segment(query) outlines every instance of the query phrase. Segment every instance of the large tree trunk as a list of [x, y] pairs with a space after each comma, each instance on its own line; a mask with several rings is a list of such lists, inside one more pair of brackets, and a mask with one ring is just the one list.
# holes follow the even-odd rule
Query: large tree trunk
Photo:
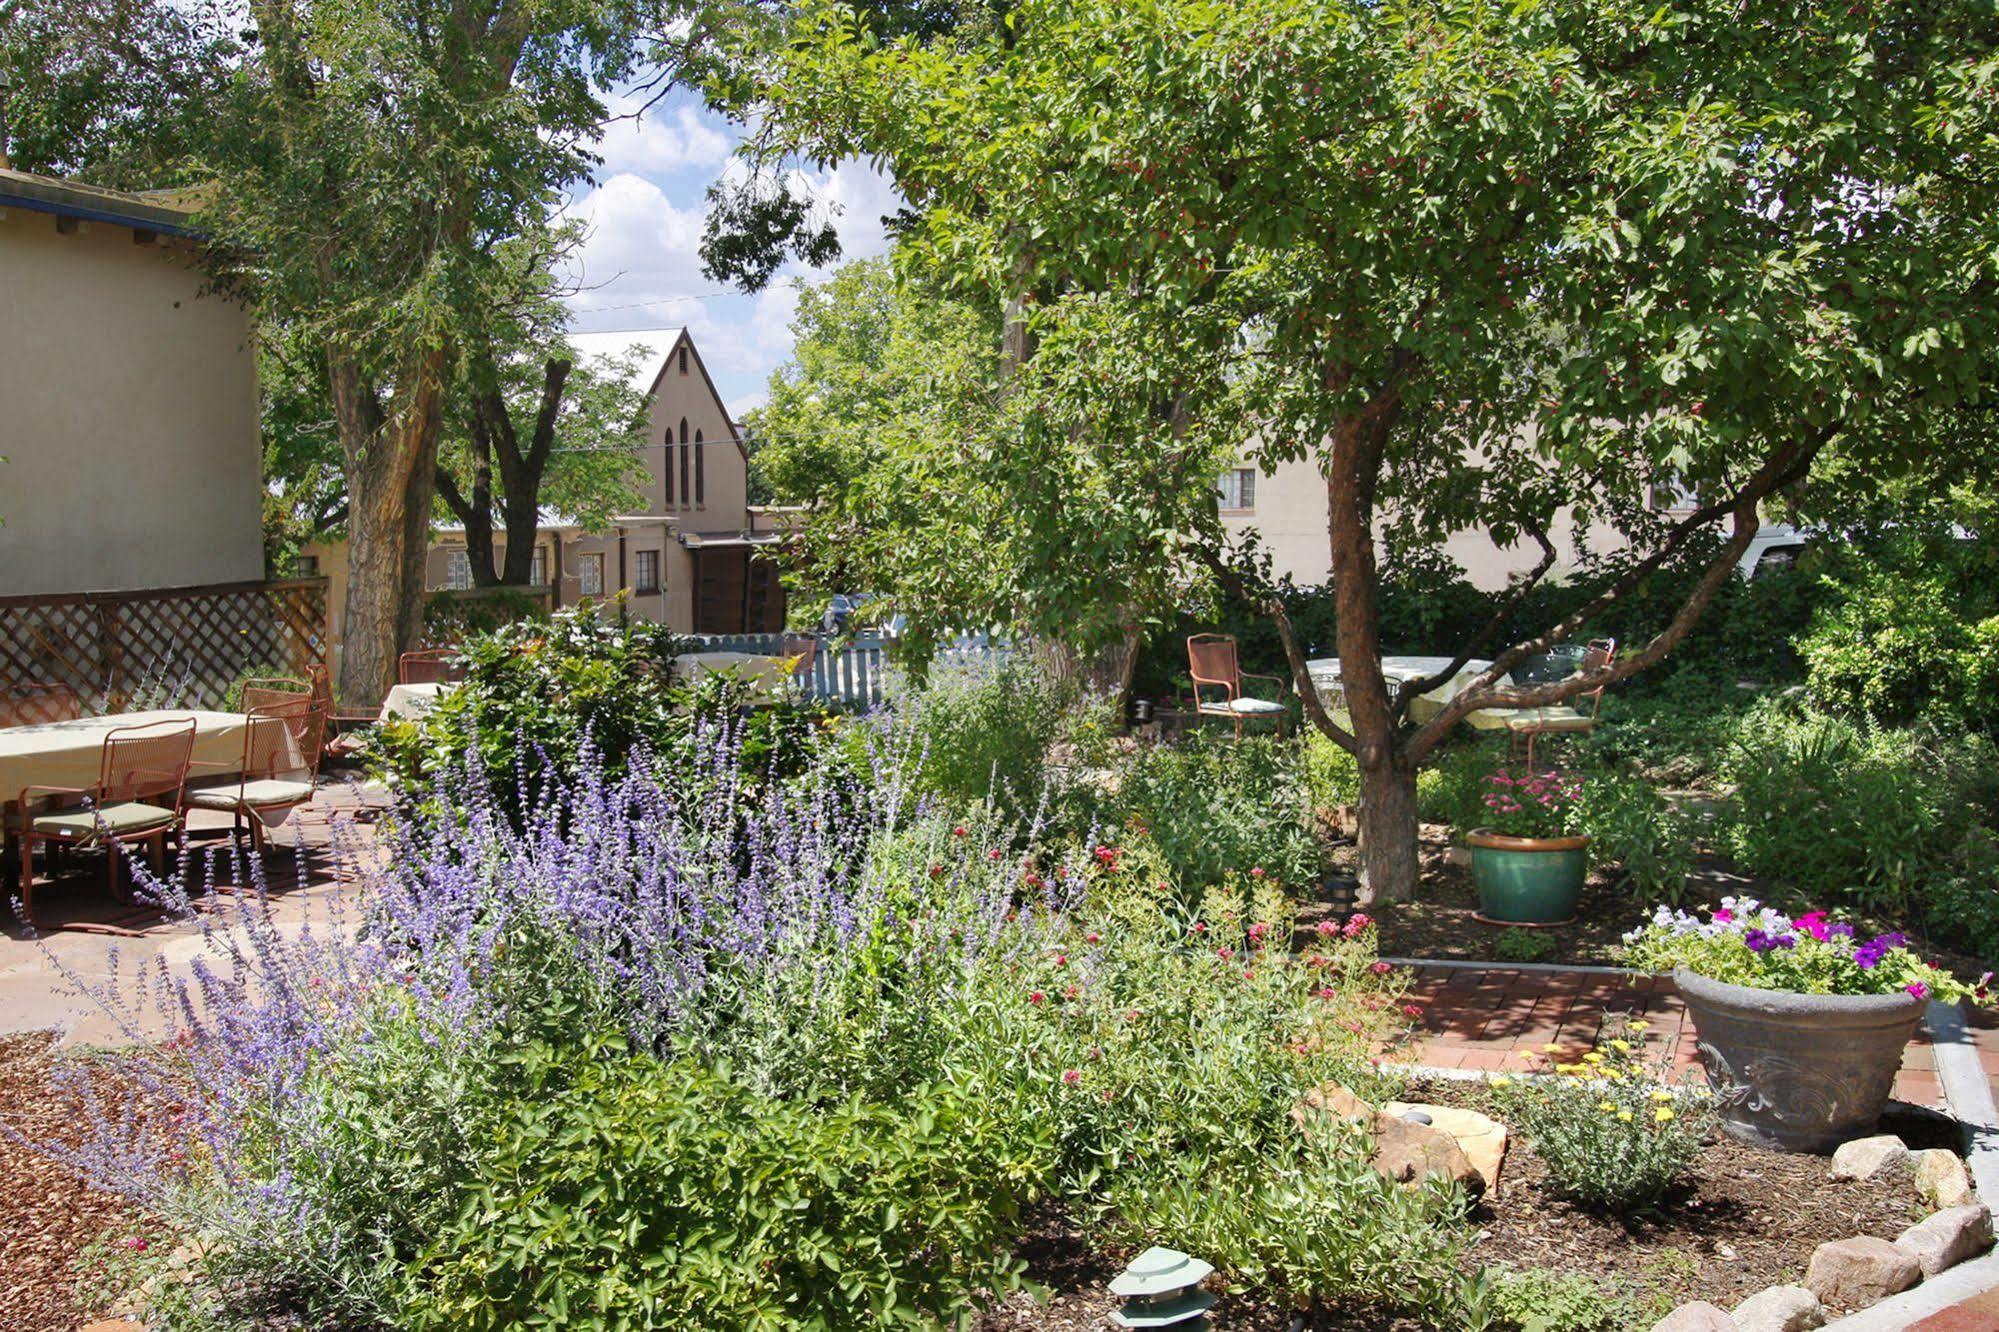
[[1358, 817], [1361, 884], [1358, 899], [1362, 904], [1411, 900], [1418, 882], [1416, 784], [1416, 764], [1391, 751], [1379, 763], [1361, 765]]
[[411, 356], [406, 391], [398, 393], [393, 418], [382, 411], [379, 401], [350, 365], [334, 359], [335, 402], [348, 461], [349, 506], [349, 574], [339, 680], [339, 696], [352, 707], [380, 700], [396, 680], [399, 654], [416, 641], [422, 626], [424, 582], [443, 399], [443, 374], [449, 353], [439, 347]]

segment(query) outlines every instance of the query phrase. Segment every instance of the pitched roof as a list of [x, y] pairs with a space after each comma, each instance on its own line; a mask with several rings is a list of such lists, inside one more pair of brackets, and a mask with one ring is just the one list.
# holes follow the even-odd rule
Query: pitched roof
[[126, 226], [139, 230], [181, 236], [194, 235], [192, 214], [183, 204], [184, 195], [175, 191], [126, 192], [0, 167], [0, 207], [10, 207]]
[[630, 380], [631, 387], [642, 394], [649, 393], [666, 367], [674, 348], [687, 332], [683, 327], [578, 333], [570, 332], [566, 339], [580, 355], [589, 358], [635, 354], [635, 369]]

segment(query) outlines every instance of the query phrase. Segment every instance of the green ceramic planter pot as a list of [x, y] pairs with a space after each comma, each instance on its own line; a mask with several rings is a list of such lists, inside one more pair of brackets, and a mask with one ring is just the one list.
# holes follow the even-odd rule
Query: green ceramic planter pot
[[1574, 919], [1586, 876], [1588, 837], [1517, 838], [1475, 829], [1467, 838], [1480, 907], [1478, 919], [1500, 925], [1559, 925]]

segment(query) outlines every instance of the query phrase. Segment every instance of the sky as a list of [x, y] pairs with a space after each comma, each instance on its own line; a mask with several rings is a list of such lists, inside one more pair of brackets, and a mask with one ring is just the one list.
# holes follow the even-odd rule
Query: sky
[[[634, 101], [610, 98], [614, 119], [597, 148], [604, 160], [590, 186], [572, 196], [569, 211], [587, 230], [569, 277], [579, 290], [568, 300], [578, 332], [687, 326], [732, 416], [763, 402], [770, 374], [788, 357], [792, 342], [789, 326], [797, 301], [792, 279], [823, 280], [828, 274], [790, 264], [765, 290], [752, 297], [702, 276], [699, 254], [709, 186], [724, 173], [741, 133], [734, 126], [703, 109], [697, 96], [677, 93], [636, 120]], [[896, 208], [896, 196], [888, 181], [861, 163], [848, 163], [806, 178], [840, 235], [843, 260], [881, 254], [887, 248], [881, 218]]]

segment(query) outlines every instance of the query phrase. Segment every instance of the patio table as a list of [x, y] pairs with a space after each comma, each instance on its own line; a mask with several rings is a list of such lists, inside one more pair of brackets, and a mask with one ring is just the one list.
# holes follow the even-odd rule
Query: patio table
[[772, 655], [732, 651], [713, 651], [679, 655], [673, 662], [674, 675], [683, 680], [691, 681], [708, 674], [725, 673], [733, 674], [752, 686], [757, 696], [768, 696], [789, 677], [788, 658]]
[[[1448, 680], [1414, 699], [1409, 712], [1419, 722], [1429, 720], [1493, 663], [1489, 660], [1472, 659]], [[1452, 658], [1439, 656], [1391, 655], [1382, 657], [1382, 670], [1392, 694], [1396, 687], [1437, 673], [1450, 665]], [[1320, 658], [1307, 661], [1308, 671], [1324, 702], [1336, 711], [1344, 712], [1344, 702], [1340, 690], [1340, 663], [1338, 658]], [[1516, 710], [1505, 708], [1481, 708], [1467, 715], [1463, 720], [1477, 730], [1498, 730], [1506, 728], [1508, 716]]]
[[199, 710], [167, 709], [88, 717], [0, 729], [0, 806], [16, 801], [29, 785], [93, 789], [100, 779], [104, 741], [109, 732], [123, 728], [194, 719], [196, 730], [191, 760], [204, 775], [238, 772], [242, 765], [245, 733], [250, 721], [245, 714]]
[[428, 710], [445, 692], [454, 687], [453, 682], [422, 682], [393, 685], [385, 697], [377, 720], [384, 722], [397, 718], [413, 718]]

